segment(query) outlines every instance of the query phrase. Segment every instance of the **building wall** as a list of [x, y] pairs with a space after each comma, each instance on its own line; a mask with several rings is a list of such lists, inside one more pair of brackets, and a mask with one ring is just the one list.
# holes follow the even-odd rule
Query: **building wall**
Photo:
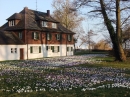
[[[20, 60], [20, 48], [23, 48], [24, 49], [24, 53], [23, 53], [25, 61], [27, 59], [41, 58], [45, 57], [49, 57], [64, 56], [68, 56], [73, 55], [73, 51], [69, 50], [71, 51], [67, 51], [67, 47], [71, 47], [69, 48], [73, 47], [74, 49], [73, 45], [69, 45], [65, 46], [67, 45], [52, 44], [44, 45], [46, 44], [40, 45], [42, 44], [30, 44], [26, 45], [0, 45], [0, 61], [9, 60]], [[54, 52], [50, 49], [48, 50], [47, 51], [46, 46], [51, 46], [49, 47], [54, 46], [59, 46], [59, 52]], [[41, 47], [41, 51], [40, 53], [35, 51], [33, 52], [35, 53], [31, 53], [31, 47], [39, 47], [39, 46]], [[13, 49], [13, 53], [11, 53], [11, 49]], [[15, 52], [15, 48], [17, 49], [16, 54]]]
[[[26, 45], [0, 45], [0, 61], [7, 60], [19, 60], [20, 58], [20, 48], [24, 48], [24, 53], [23, 56], [24, 54], [24, 59], [27, 59], [27, 55], [26, 57], [27, 53]], [[16, 54], [15, 52], [15, 48], [17, 48]], [[11, 49], [13, 49], [13, 53], [11, 53]]]
[[[67, 35], [68, 34], [62, 33], [62, 39], [61, 40], [57, 40], [56, 38], [56, 34], [58, 33], [54, 32], [51, 32], [51, 37], [52, 35], [51, 40], [46, 40], [46, 33], [44, 32], [32, 30], [33, 31], [22, 30], [24, 31], [16, 31], [15, 33], [18, 37], [18, 32], [22, 32], [23, 33], [23, 37], [22, 41], [27, 44], [72, 44], [70, 45], [74, 44], [73, 38], [72, 41], [68, 41], [67, 39]], [[38, 32], [39, 34], [39, 39], [38, 40], [34, 40], [32, 37], [32, 33], [34, 32]]]
[[[73, 51], [69, 51], [67, 52], [67, 47], [72, 47], [74, 48], [74, 46], [72, 45], [67, 45], [67, 46], [66, 48], [66, 45], [52, 44], [45, 45], [44, 43], [43, 45], [33, 44], [34, 45], [29, 44], [28, 47], [28, 58], [31, 59], [36, 58], [49, 57], [65, 56], [68, 56], [73, 55]], [[31, 53], [31, 46], [41, 46], [41, 53], [37, 53], [39, 52], [35, 53]], [[53, 52], [53, 50], [51, 48], [53, 46], [59, 46], [59, 52]], [[50, 49], [47, 50], [47, 46], [51, 47], [50, 48]]]

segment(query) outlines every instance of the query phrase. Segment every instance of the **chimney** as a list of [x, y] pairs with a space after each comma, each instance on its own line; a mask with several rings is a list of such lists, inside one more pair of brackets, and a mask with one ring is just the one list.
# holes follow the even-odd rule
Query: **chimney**
[[50, 10], [47, 10], [47, 16], [50, 16]]
[[24, 10], [28, 10], [28, 7], [24, 7]]

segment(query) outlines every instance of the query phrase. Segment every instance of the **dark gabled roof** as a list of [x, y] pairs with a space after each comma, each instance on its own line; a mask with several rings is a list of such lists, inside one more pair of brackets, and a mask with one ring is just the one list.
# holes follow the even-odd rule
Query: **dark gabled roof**
[[16, 19], [17, 20], [21, 20], [21, 14], [17, 13], [15, 13], [6, 20], [12, 20]]
[[[7, 23], [2, 26], [2, 30], [3, 29], [7, 31], [21, 30], [25, 29], [32, 30], [37, 30], [41, 31], [40, 30], [42, 31], [53, 32], [53, 31], [58, 32], [69, 33], [74, 34], [73, 32], [69, 30], [64, 27], [57, 21], [49, 15], [48, 17], [48, 13], [41, 12], [39, 11], [31, 10], [26, 7], [19, 13], [16, 13], [9, 17], [7, 20], [11, 20], [16, 19], [20, 20], [17, 25], [13, 26], [11, 26], [9, 27], [8, 23]], [[57, 23], [57, 29], [42, 27], [41, 28], [40, 21], [41, 20], [52, 22]]]
[[14, 44], [19, 45], [22, 44], [20, 45], [25, 44], [16, 36], [14, 36], [16, 35], [12, 33], [14, 32], [3, 31], [5, 32], [0, 31], [0, 42], [1, 46], [3, 43], [3, 45], [8, 44]]
[[47, 13], [42, 12], [38, 11], [30, 10], [33, 11], [35, 14], [36, 18], [34, 19], [39, 20], [40, 20], [52, 22], [59, 23], [59, 22], [54, 19], [50, 16], [47, 16]]
[[35, 19], [35, 13], [27, 8], [23, 8], [25, 9], [23, 10], [19, 13], [21, 15], [21, 19], [17, 25], [9, 27], [9, 25], [5, 30], [9, 31], [10, 29], [10, 31], [17, 30], [27, 29], [32, 30], [41, 30], [41, 29], [37, 23], [37, 21]]
[[58, 24], [58, 29], [64, 33], [75, 34], [75, 33], [67, 29], [63, 26], [60, 24]]

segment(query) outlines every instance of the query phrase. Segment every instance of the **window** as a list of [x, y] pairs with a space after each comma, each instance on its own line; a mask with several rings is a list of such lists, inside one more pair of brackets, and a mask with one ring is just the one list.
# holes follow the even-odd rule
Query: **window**
[[73, 47], [71, 47], [71, 51], [73, 51]]
[[14, 52], [17, 53], [17, 48], [14, 48]]
[[57, 28], [57, 24], [56, 23], [52, 23], [52, 28]]
[[67, 47], [67, 52], [69, 52], [73, 51], [73, 47]]
[[39, 53], [41, 53], [41, 46], [39, 46]]
[[51, 46], [46, 46], [46, 50], [51, 50]]
[[61, 39], [61, 35], [60, 34], [56, 34], [56, 39], [59, 40]]
[[44, 21], [42, 21], [42, 27], [48, 27], [48, 22]]
[[32, 37], [34, 40], [38, 40], [39, 38], [39, 33], [37, 32], [32, 32]]
[[51, 40], [51, 33], [47, 33], [47, 40]]
[[53, 53], [54, 51], [54, 46], [51, 46], [51, 49]]
[[17, 48], [11, 48], [11, 53], [17, 53]]
[[54, 46], [54, 51], [55, 53], [59, 52], [59, 46]]
[[10, 20], [12, 21], [9, 21], [9, 26], [14, 26], [15, 25], [15, 21], [14, 20]]
[[46, 46], [47, 51], [48, 50], [53, 50], [51, 51], [56, 53], [59, 52], [59, 46]]
[[69, 34], [67, 37], [69, 42], [70, 41], [72, 40], [72, 35]]
[[69, 51], [69, 47], [67, 47], [67, 53]]
[[11, 53], [13, 53], [13, 48], [11, 48]]
[[52, 52], [56, 52], [55, 53], [59, 52], [59, 46], [51, 46]]
[[30, 49], [30, 53], [41, 53], [41, 46], [31, 46]]
[[22, 32], [19, 32], [19, 38], [22, 39]]

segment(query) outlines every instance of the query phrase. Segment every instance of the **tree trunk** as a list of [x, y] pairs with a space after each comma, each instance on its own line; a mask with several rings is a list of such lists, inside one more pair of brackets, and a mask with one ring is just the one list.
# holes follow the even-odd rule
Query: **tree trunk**
[[[117, 46], [117, 50], [119, 50], [117, 53], [117, 55], [121, 61], [125, 61], [126, 59], [126, 55], [125, 57], [124, 51], [122, 45], [122, 36], [121, 27], [121, 23], [120, 10], [120, 0], [116, 0], [116, 36]], [[118, 59], [117, 58], [117, 60], [118, 60]]]
[[122, 43], [121, 40], [122, 42], [121, 35], [120, 20], [120, 9], [119, 4], [120, 0], [116, 0], [116, 15], [117, 21], [116, 32], [114, 31], [114, 27], [113, 27], [111, 22], [110, 19], [109, 19], [107, 14], [106, 11], [104, 3], [104, 0], [100, 0], [100, 2], [102, 13], [104, 20], [105, 23], [107, 28], [110, 35], [110, 36], [113, 46], [115, 58], [117, 61], [125, 61], [126, 59], [126, 55], [125, 57], [124, 51], [122, 45]]

